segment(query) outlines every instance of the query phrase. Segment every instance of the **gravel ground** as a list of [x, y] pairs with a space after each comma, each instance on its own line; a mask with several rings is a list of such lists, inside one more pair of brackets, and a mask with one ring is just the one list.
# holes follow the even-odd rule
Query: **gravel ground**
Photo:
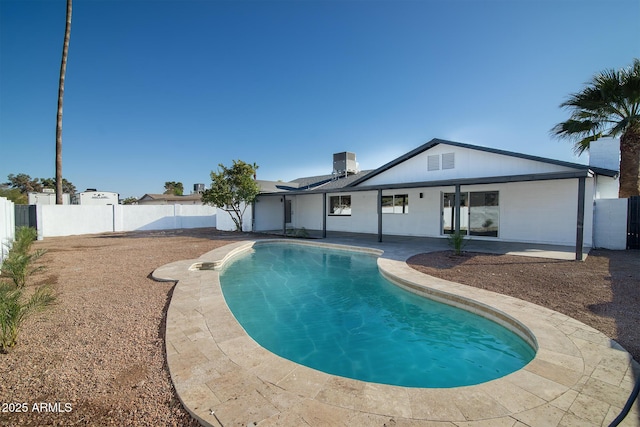
[[410, 266], [429, 275], [511, 296], [549, 308], [572, 317], [597, 329], [623, 346], [636, 360], [640, 362], [640, 250], [620, 251], [592, 250], [585, 262], [565, 261], [516, 256], [466, 253], [458, 257], [450, 251], [416, 255], [407, 261]]
[[[49, 250], [42, 260], [47, 269], [34, 276], [30, 286], [46, 283], [52, 284], [58, 296], [57, 305], [29, 320], [22, 328], [18, 345], [8, 354], [0, 354], [0, 426], [92, 425], [139, 426], [198, 426], [181, 406], [172, 387], [164, 357], [164, 320], [174, 284], [155, 282], [148, 277], [154, 269], [172, 261], [194, 258], [217, 247], [242, 239], [258, 237], [254, 235], [219, 232], [214, 229], [200, 229], [153, 232], [143, 232], [50, 238], [35, 244], [36, 248]], [[615, 252], [593, 251], [585, 263], [545, 260], [532, 258], [470, 254], [460, 257], [444, 252], [413, 257], [409, 262], [413, 267], [429, 274], [515, 296], [563, 312], [596, 328], [618, 341], [640, 361], [639, 315], [640, 251]], [[27, 409], [19, 414], [15, 409]]]

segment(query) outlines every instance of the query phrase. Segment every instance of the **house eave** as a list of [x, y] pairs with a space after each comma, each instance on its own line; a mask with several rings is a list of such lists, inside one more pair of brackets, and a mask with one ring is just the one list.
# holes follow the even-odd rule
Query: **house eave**
[[471, 185], [494, 184], [524, 182], [555, 180], [584, 178], [592, 176], [589, 169], [583, 169], [576, 171], [515, 175], [457, 179], [386, 184], [354, 187], [349, 187], [321, 190], [291, 191], [284, 192], [264, 193], [259, 194], [264, 196], [273, 195], [282, 196], [283, 194], [288, 195], [321, 194], [385, 190], [400, 189], [439, 187], [446, 187], [458, 185]]
[[368, 174], [349, 184], [348, 187], [353, 187], [357, 186], [379, 174], [388, 170], [440, 144], [448, 145], [462, 148], [518, 158], [540, 162], [575, 169], [580, 171], [592, 169], [597, 174], [613, 177], [617, 176], [618, 172], [612, 170], [601, 168], [595, 168], [585, 165], [547, 158], [509, 151], [486, 147], [445, 140], [435, 138], [430, 141], [372, 171]]

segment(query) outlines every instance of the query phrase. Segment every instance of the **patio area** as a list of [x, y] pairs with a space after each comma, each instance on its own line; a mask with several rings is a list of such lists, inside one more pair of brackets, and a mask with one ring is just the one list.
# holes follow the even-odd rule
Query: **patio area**
[[[358, 246], [364, 246], [385, 250], [385, 257], [404, 261], [409, 257], [418, 253], [445, 250], [451, 249], [447, 238], [405, 236], [393, 235], [383, 235], [382, 242], [378, 242], [378, 236], [374, 234], [356, 233], [329, 231], [324, 239], [321, 230], [305, 230], [308, 238], [328, 243]], [[463, 251], [526, 256], [565, 260], [575, 260], [575, 246], [569, 246], [516, 242], [508, 242], [489, 239], [472, 238], [465, 240]], [[274, 236], [282, 236], [282, 230], [272, 230], [263, 233]], [[588, 256], [589, 248], [585, 247], [583, 251], [583, 260]]]
[[[204, 425], [353, 425], [514, 426], [595, 426], [608, 425], [620, 412], [638, 377], [640, 368], [627, 352], [600, 332], [568, 316], [521, 300], [424, 275], [408, 267], [404, 260], [416, 253], [447, 249], [447, 240], [385, 236], [384, 242], [377, 242], [377, 236], [331, 233], [327, 239], [301, 241], [323, 246], [337, 244], [384, 251], [377, 264], [384, 275], [418, 291], [455, 299], [470, 299], [492, 308], [523, 325], [536, 336], [538, 347], [537, 357], [523, 369], [499, 379], [475, 386], [446, 389], [418, 389], [367, 383], [322, 373], [279, 357], [262, 348], [246, 334], [228, 309], [221, 292], [217, 268], [232, 255], [251, 246], [254, 242], [238, 242], [212, 251], [195, 260], [180, 261], [163, 266], [153, 273], [154, 279], [178, 281], [167, 313], [166, 336], [167, 362], [178, 396], [190, 413]], [[574, 248], [471, 240], [464, 250], [570, 259], [575, 256]], [[640, 413], [637, 403], [621, 425], [640, 426]]]

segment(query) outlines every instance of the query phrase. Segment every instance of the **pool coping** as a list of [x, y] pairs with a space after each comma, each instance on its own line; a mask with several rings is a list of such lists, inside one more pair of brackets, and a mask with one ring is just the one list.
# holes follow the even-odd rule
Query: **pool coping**
[[[167, 312], [165, 337], [167, 364], [178, 398], [193, 417], [206, 426], [233, 425], [388, 425], [391, 420], [404, 425], [460, 425], [471, 426], [524, 424], [533, 426], [606, 425], [617, 416], [634, 386], [640, 367], [621, 346], [593, 328], [558, 312], [511, 297], [429, 276], [412, 269], [403, 261], [387, 258], [382, 250], [360, 246], [344, 245], [307, 240], [267, 239], [234, 243], [206, 253], [197, 259], [174, 262], [156, 269], [151, 276], [157, 281], [177, 281]], [[413, 388], [370, 383], [327, 374], [282, 358], [263, 348], [247, 335], [229, 310], [220, 289], [219, 269], [234, 256], [256, 245], [281, 242], [368, 252], [378, 256], [378, 266], [382, 274], [402, 287], [459, 305], [474, 301], [470, 310], [486, 316], [488, 311], [497, 313], [496, 320], [525, 337], [530, 333], [538, 350], [534, 359], [522, 369], [504, 377], [478, 385], [441, 389]], [[636, 403], [623, 425], [640, 426], [640, 412]]]

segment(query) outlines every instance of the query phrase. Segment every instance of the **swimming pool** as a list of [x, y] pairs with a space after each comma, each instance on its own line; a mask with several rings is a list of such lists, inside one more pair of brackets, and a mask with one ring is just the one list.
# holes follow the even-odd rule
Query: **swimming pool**
[[412, 387], [452, 387], [476, 384], [504, 376], [523, 367], [534, 357], [535, 352], [525, 340], [497, 323], [463, 310], [430, 300], [401, 289], [381, 276], [377, 268], [376, 257], [368, 254], [290, 244], [262, 244], [232, 259], [221, 271], [220, 280], [224, 296], [235, 317], [251, 337], [268, 350], [292, 361], [332, 374], [372, 382]]

